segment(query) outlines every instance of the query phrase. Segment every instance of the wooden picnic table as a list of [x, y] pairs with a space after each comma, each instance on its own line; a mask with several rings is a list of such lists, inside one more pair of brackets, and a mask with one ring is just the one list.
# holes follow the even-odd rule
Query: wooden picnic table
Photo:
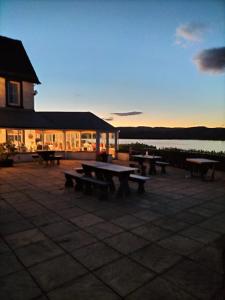
[[214, 160], [202, 158], [187, 158], [186, 161], [189, 164], [190, 168], [190, 172], [192, 177], [195, 170], [197, 170], [198, 174], [199, 172], [201, 177], [204, 181], [205, 180], [207, 173], [209, 169], [212, 169], [211, 178], [212, 182], [214, 179], [214, 177], [216, 164], [220, 163], [219, 162]]
[[105, 180], [110, 183], [110, 190], [115, 192], [115, 188], [114, 183], [112, 177], [115, 176], [119, 178], [120, 185], [117, 194], [119, 196], [129, 195], [130, 191], [128, 182], [130, 174], [135, 172], [137, 169], [135, 168], [118, 165], [110, 163], [107, 163], [95, 161], [88, 161], [83, 163], [82, 164], [83, 168], [86, 176], [92, 176], [90, 173], [95, 172], [97, 178], [103, 180]]
[[139, 164], [141, 169], [141, 173], [142, 175], [146, 175], [145, 172], [145, 168], [143, 166], [144, 161], [148, 161], [149, 163], [149, 175], [156, 174], [156, 170], [155, 163], [156, 161], [161, 159], [162, 158], [161, 156], [151, 155], [133, 155], [132, 157], [136, 159], [137, 160]]
[[59, 163], [62, 158], [62, 156], [56, 155], [55, 156], [55, 151], [49, 150], [38, 150], [37, 153], [40, 157], [42, 160], [46, 162], [47, 165], [49, 163], [47, 162], [54, 163], [54, 161], [57, 161], [58, 166], [59, 164]]

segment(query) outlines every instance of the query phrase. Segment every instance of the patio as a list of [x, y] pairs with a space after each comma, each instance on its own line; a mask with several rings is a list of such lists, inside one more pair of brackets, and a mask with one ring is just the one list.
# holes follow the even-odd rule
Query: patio
[[132, 193], [128, 198], [120, 199], [111, 196], [108, 201], [99, 201], [96, 197], [75, 193], [73, 189], [64, 189], [65, 178], [62, 171], [81, 166], [79, 161], [62, 161], [59, 166], [47, 167], [33, 163], [21, 163], [12, 168], [0, 169], [0, 293], [0, 299], [42, 300], [46, 299], [55, 300], [116, 299], [187, 300], [196, 299], [209, 300], [224, 299], [224, 263], [225, 235], [225, 174], [216, 172], [216, 180], [212, 182], [204, 182], [197, 178], [188, 178], [184, 170], [168, 167], [168, 175], [155, 175], [146, 184], [146, 193], [140, 196], [136, 192], [136, 185], [131, 183]]

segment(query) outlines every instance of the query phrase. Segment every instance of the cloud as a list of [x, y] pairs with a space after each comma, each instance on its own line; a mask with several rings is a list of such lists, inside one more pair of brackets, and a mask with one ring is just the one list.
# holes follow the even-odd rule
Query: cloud
[[102, 120], [109, 121], [113, 121], [114, 118], [112, 117], [107, 117], [109, 118], [105, 118]]
[[176, 39], [175, 43], [182, 46], [182, 47], [186, 47], [188, 43], [193, 42], [191, 43], [195, 42], [194, 43], [202, 41], [203, 37], [203, 36], [209, 29], [209, 28], [206, 24], [200, 23], [187, 23], [189, 24], [184, 24], [177, 27], [176, 32]]
[[120, 112], [122, 113], [118, 112], [112, 113], [111, 114], [119, 116], [127, 116], [138, 115], [143, 114], [143, 112], [133, 111], [129, 112]]
[[197, 66], [200, 71], [207, 73], [211, 73], [216, 74], [225, 72], [225, 47], [221, 47], [219, 48], [205, 49], [196, 55], [193, 60], [194, 62]]

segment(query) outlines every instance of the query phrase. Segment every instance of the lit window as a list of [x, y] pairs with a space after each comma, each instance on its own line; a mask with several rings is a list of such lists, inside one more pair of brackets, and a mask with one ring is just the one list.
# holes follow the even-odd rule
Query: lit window
[[8, 104], [11, 105], [16, 106], [20, 106], [20, 83], [18, 82], [13, 81], [9, 81], [8, 84]]

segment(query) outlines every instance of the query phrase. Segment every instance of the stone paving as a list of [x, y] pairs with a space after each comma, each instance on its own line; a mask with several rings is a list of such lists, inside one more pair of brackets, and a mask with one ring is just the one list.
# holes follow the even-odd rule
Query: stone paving
[[224, 291], [225, 239], [225, 173], [218, 173], [215, 182], [204, 182], [199, 178], [188, 178], [186, 171], [169, 167], [167, 175], [154, 175], [146, 186], [146, 193], [140, 196], [136, 192], [135, 182], [131, 184], [132, 194], [124, 199], [118, 199], [111, 194], [108, 201], [99, 201], [95, 195], [89, 196], [76, 192], [73, 188], [65, 189], [63, 171], [80, 165], [79, 161], [62, 161], [61, 166], [47, 167], [33, 163], [16, 164], [13, 168], [0, 168], [0, 299], [5, 300], [11, 299], [26, 300], [34, 299], [41, 300], [84, 300], [88, 299], [105, 300], [123, 299], [132, 300], [142, 299], [153, 300], [214, 300], [225, 299]]

